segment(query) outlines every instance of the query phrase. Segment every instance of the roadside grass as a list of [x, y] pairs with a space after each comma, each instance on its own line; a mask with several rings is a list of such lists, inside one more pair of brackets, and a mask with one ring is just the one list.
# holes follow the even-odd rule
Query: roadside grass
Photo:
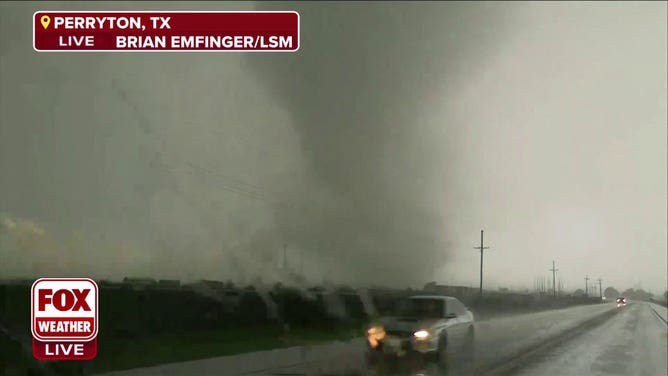
[[0, 374], [9, 376], [14, 375], [19, 376], [31, 374], [37, 370], [34, 360], [30, 354], [25, 353], [21, 346], [21, 345], [0, 333]]
[[102, 372], [126, 369], [230, 355], [302, 345], [309, 345], [338, 340], [348, 340], [360, 336], [362, 325], [358, 323], [340, 323], [327, 326], [311, 327], [292, 327], [287, 335], [280, 325], [266, 325], [251, 327], [239, 327], [217, 330], [177, 333], [170, 333], [129, 339], [107, 338], [102, 332], [98, 337], [98, 357], [84, 366], [89, 371]]

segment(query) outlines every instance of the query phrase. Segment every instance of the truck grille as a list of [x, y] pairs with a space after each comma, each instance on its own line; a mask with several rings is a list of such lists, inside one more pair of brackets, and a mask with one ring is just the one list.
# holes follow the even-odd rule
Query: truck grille
[[387, 335], [388, 335], [401, 338], [409, 338], [412, 336], [412, 332], [408, 331], [390, 330], [386, 330]]

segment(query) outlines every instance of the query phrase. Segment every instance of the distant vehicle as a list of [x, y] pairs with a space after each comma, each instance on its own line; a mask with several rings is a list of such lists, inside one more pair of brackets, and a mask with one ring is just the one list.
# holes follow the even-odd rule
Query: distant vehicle
[[627, 302], [627, 299], [623, 297], [620, 297], [616, 299], [617, 307], [622, 307], [626, 306]]
[[399, 302], [393, 315], [381, 318], [368, 328], [366, 345], [368, 363], [373, 364], [387, 356], [403, 356], [409, 353], [416, 353], [420, 355], [432, 355], [441, 356], [463, 350], [472, 349], [474, 337], [474, 316], [470, 310], [456, 298], [447, 296], [421, 295], [410, 297]]

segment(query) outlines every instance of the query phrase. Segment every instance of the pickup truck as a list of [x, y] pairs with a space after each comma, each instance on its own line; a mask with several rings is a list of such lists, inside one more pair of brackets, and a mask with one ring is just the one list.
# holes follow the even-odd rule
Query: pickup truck
[[429, 356], [435, 356], [439, 359], [462, 350], [468, 350], [472, 349], [474, 338], [474, 317], [471, 311], [457, 299], [449, 296], [429, 295], [416, 295], [400, 301], [391, 316], [382, 317], [370, 325], [366, 333], [367, 363], [374, 364], [386, 356], [401, 357], [409, 353], [416, 353]]

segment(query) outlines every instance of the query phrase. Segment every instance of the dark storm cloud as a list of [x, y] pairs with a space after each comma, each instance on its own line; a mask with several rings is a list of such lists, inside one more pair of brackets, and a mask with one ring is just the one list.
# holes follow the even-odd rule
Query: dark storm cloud
[[[458, 124], [435, 116], [445, 106], [444, 95], [451, 96], [499, 50], [507, 36], [513, 6], [489, 4], [439, 3], [418, 4], [300, 3], [302, 48], [295, 54], [169, 54], [35, 54], [30, 48], [30, 35], [24, 24], [37, 5], [6, 6], [2, 16], [2, 114], [1, 209], [13, 218], [34, 220], [57, 233], [35, 241], [51, 244], [76, 237], [76, 245], [54, 245], [54, 256], [66, 261], [59, 272], [73, 273], [78, 254], [88, 252], [88, 262], [105, 258], [104, 272], [115, 277], [133, 274], [227, 278], [260, 275], [272, 280], [283, 243], [288, 245], [291, 260], [297, 253], [303, 256], [307, 274], [314, 282], [326, 277], [341, 282], [423, 283], [445, 259], [450, 224], [443, 219], [451, 189], [444, 182], [452, 163], [447, 157], [450, 146], [457, 143]], [[95, 4], [86, 8], [150, 8], [156, 5]], [[261, 9], [294, 9], [292, 4], [266, 3]], [[214, 9], [212, 4], [189, 5], [193, 9]], [[23, 261], [34, 256], [26, 245]], [[87, 263], [75, 270], [92, 270]], [[73, 4], [60, 4], [61, 9], [71, 9]], [[231, 9], [240, 5], [219, 3]]]
[[[312, 252], [333, 258], [341, 273], [367, 280], [386, 281], [395, 278], [403, 282], [422, 282], [434, 269], [434, 262], [443, 264], [448, 242], [443, 238], [449, 226], [442, 219], [448, 203], [440, 197], [448, 194], [448, 186], [442, 183], [450, 163], [442, 157], [447, 154], [448, 142], [455, 142], [458, 124], [443, 120], [427, 122], [428, 117], [443, 106], [443, 95], [456, 95], [457, 85], [476, 73], [498, 50], [506, 38], [513, 6], [492, 4], [430, 3], [409, 4], [387, 3], [360, 4], [330, 3], [325, 4], [265, 3], [259, 9], [299, 10], [301, 18], [301, 49], [295, 54], [248, 55], [249, 64], [274, 95], [291, 113], [308, 165], [311, 183], [304, 187], [295, 187], [286, 199], [292, 205], [280, 206], [276, 213], [279, 225], [287, 238]], [[308, 194], [313, 189], [327, 192], [327, 203]]]
[[[477, 285], [480, 258], [473, 249], [485, 227], [485, 280], [491, 286], [530, 287], [535, 278], [545, 275], [555, 259], [565, 288], [581, 287], [583, 275], [599, 276], [620, 290], [638, 283], [662, 293], [666, 285], [666, 3], [599, 4], [526, 2], [332, 3], [263, 3], [261, 9], [299, 10], [301, 17], [301, 48], [297, 53], [67, 54], [33, 52], [31, 44], [31, 16], [43, 3], [0, 3], [0, 260], [0, 276], [81, 275], [113, 279], [131, 275], [189, 279], [200, 278], [273, 281], [286, 278], [280, 266], [285, 244], [291, 270], [303, 270], [311, 284], [327, 279], [345, 283], [420, 284], [432, 279], [448, 284]], [[257, 4], [221, 2], [209, 3], [70, 2], [48, 4], [52, 10], [250, 10]]]

